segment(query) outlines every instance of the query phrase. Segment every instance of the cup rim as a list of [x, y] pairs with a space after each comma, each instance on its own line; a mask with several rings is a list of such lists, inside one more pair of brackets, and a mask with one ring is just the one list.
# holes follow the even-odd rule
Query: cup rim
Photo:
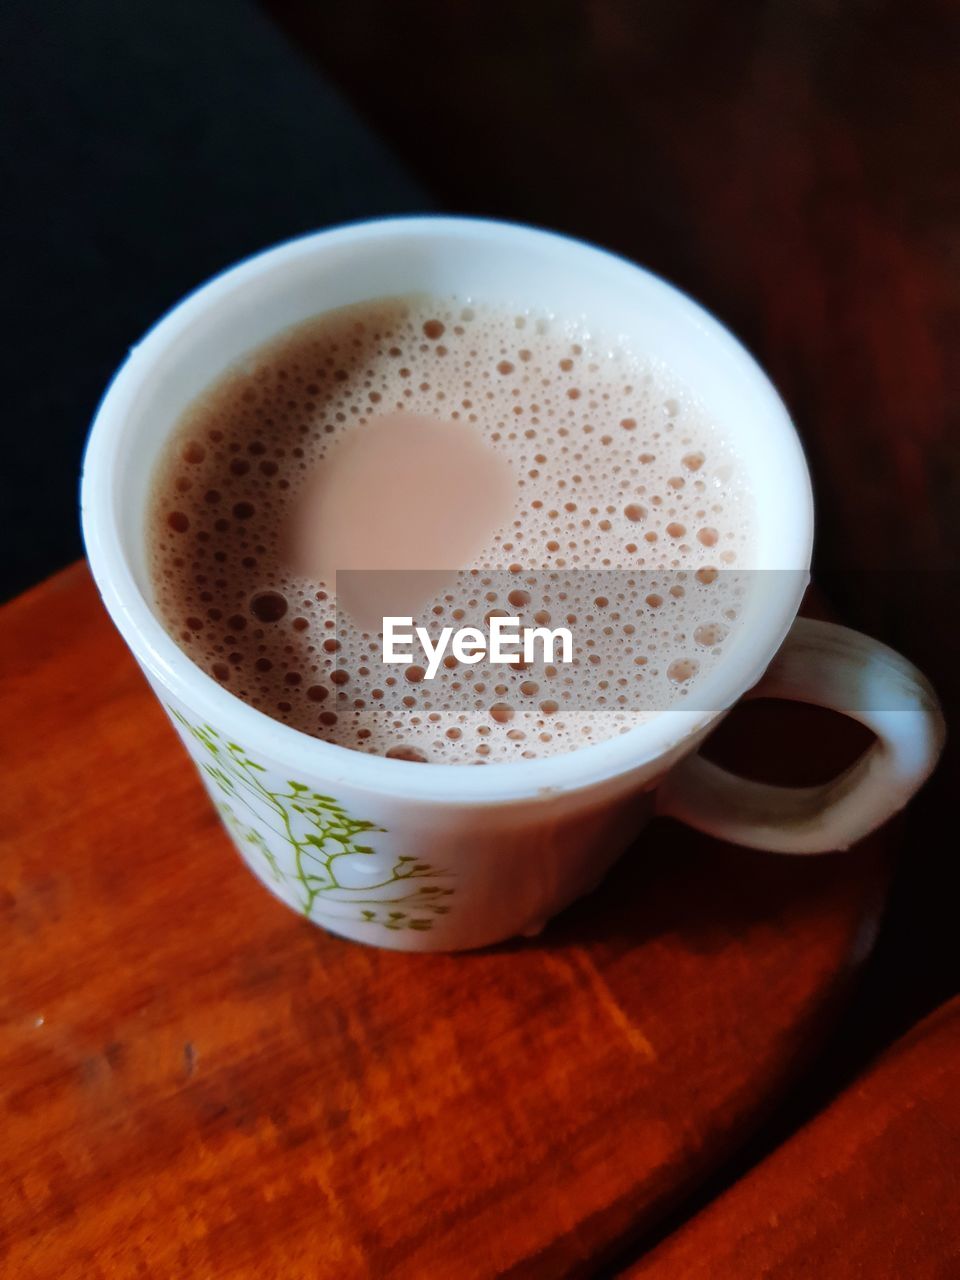
[[[80, 491], [81, 521], [90, 568], [109, 614], [142, 667], [185, 708], [294, 776], [317, 776], [331, 784], [414, 800], [448, 803], [503, 803], [580, 789], [636, 771], [676, 751], [707, 728], [760, 678], [793, 623], [808, 579], [813, 533], [813, 500], [808, 470], [798, 436], [784, 404], [757, 361], [720, 321], [681, 290], [630, 260], [575, 238], [521, 224], [481, 218], [421, 215], [365, 220], [302, 235], [252, 255], [212, 277], [170, 308], [131, 350], [111, 380], [94, 415], [84, 455]], [[701, 331], [748, 372], [766, 398], [795, 472], [794, 490], [782, 498], [795, 504], [794, 546], [783, 548], [785, 562], [799, 571], [783, 574], [779, 595], [764, 615], [764, 630], [718, 666], [703, 686], [713, 694], [710, 710], [668, 709], [623, 734], [555, 756], [470, 767], [459, 764], [421, 764], [362, 752], [312, 737], [253, 708], [200, 669], [167, 633], [139, 589], [125, 551], [114, 494], [116, 464], [127, 417], [143, 376], [196, 319], [258, 275], [320, 250], [394, 235], [430, 237], [440, 233], [458, 238], [547, 243], [560, 254], [584, 255], [599, 267], [640, 275], [647, 290], [689, 310]]]

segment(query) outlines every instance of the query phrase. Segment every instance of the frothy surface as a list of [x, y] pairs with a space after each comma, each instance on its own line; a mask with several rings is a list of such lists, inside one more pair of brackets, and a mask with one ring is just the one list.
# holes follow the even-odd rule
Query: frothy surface
[[[158, 465], [148, 520], [148, 548], [157, 608], [170, 633], [197, 664], [249, 704], [307, 733], [359, 750], [434, 762], [477, 763], [555, 754], [613, 736], [684, 698], [721, 657], [739, 621], [743, 583], [725, 568], [749, 566], [754, 514], [742, 467], [694, 398], [664, 368], [554, 318], [473, 307], [456, 300], [413, 298], [370, 303], [317, 317], [265, 346], [227, 373], [183, 416]], [[304, 556], [303, 513], [365, 431], [398, 430], [423, 422], [460, 433], [466, 448], [485, 451], [512, 475], [512, 507], [492, 504], [490, 526], [476, 521], [469, 569], [438, 588], [426, 611], [435, 625], [467, 625], [500, 611], [531, 625], [575, 621], [581, 637], [598, 637], [572, 667], [497, 668], [495, 676], [448, 661], [430, 683], [419, 666], [381, 667], [379, 638], [337, 614], [331, 569], [348, 567], [351, 501], [338, 516], [338, 548], [315, 541], [316, 557]], [[370, 542], [386, 499], [364, 505], [359, 488], [354, 516], [368, 566], [379, 538], [404, 541], [402, 501]], [[416, 448], [398, 450], [397, 485], [413, 513], [424, 501]], [[422, 521], [419, 552], [403, 567], [466, 568], [428, 540], [431, 523]], [[450, 484], [431, 493], [440, 515], [448, 513], [466, 479], [455, 470]]]

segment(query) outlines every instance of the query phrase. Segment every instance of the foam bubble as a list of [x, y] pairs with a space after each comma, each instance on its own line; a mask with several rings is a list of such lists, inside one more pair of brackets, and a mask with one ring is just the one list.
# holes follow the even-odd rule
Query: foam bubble
[[[753, 511], [740, 464], [696, 400], [663, 367], [554, 317], [484, 308], [471, 301], [409, 298], [380, 301], [315, 318], [254, 353], [224, 376], [185, 414], [165, 449], [152, 494], [148, 528], [152, 581], [159, 611], [171, 634], [197, 664], [249, 704], [309, 734], [358, 750], [409, 760], [473, 764], [557, 754], [615, 735], [684, 698], [724, 654], [741, 613], [738, 589], [718, 567], [750, 563]], [[475, 625], [492, 616], [514, 613], [530, 626], [581, 625], [591, 640], [573, 668], [552, 665], [503, 667], [492, 678], [448, 655], [435, 679], [425, 680], [423, 666], [380, 667], [378, 637], [338, 625], [333, 583], [306, 580], [290, 567], [284, 535], [292, 510], [318, 464], [354, 425], [397, 411], [466, 423], [510, 463], [517, 495], [509, 521], [491, 531], [474, 567], [431, 603], [431, 625]], [[643, 570], [603, 587], [581, 569]]]

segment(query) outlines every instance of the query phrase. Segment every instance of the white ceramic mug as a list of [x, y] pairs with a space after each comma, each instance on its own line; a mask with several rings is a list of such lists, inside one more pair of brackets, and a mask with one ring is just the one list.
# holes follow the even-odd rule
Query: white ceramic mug
[[[714, 836], [781, 853], [814, 853], [847, 847], [900, 809], [932, 770], [943, 742], [943, 724], [933, 691], [915, 667], [883, 645], [836, 625], [796, 618], [810, 560], [813, 528], [810, 482], [800, 445], [785, 408], [760, 368], [729, 333], [690, 299], [652, 275], [599, 249], [537, 230], [479, 220], [425, 217], [371, 222], [310, 235], [260, 254], [217, 277], [181, 302], [130, 352], [99, 407], [86, 452], [82, 489], [83, 527], [90, 563], [107, 608], [171, 717], [246, 863], [278, 897], [320, 925], [361, 942], [408, 950], [461, 950], [536, 931], [555, 913], [597, 884], [653, 812], [666, 813]], [[647, 355], [660, 358], [697, 393], [747, 464], [757, 509], [757, 569], [771, 570], [764, 591], [752, 593], [734, 645], [698, 690], [698, 709], [668, 710], [622, 735], [561, 756], [477, 768], [415, 763], [364, 754], [303, 735], [245, 704], [192, 663], [165, 631], [153, 609], [145, 556], [145, 500], [159, 450], [184, 408], [229, 365], [280, 331], [315, 314], [361, 300], [422, 292], [590, 318]], [[826, 786], [796, 790], [746, 782], [703, 760], [696, 747], [727, 710], [748, 692], [829, 706], [866, 723], [878, 739], [853, 768]]]

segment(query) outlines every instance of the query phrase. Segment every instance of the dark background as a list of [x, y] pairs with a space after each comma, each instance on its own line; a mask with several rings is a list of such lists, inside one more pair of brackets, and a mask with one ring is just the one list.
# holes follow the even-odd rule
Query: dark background
[[85, 0], [81, 3], [9, 0], [0, 11], [0, 83], [4, 85], [2, 203], [6, 325], [4, 387], [6, 419], [2, 506], [16, 549], [0, 563], [0, 593], [8, 597], [81, 555], [76, 494], [83, 440], [100, 396], [128, 348], [180, 297], [212, 274], [273, 242], [341, 221], [429, 208], [432, 200], [371, 128], [366, 127], [338, 91], [301, 58], [265, 13], [238, 0]]
[[[478, 4], [211, 0], [8, 2], [0, 19], [4, 93], [3, 210], [6, 416], [2, 500], [8, 547], [0, 589], [10, 596], [79, 555], [75, 492], [83, 439], [101, 390], [131, 343], [184, 292], [239, 257], [288, 236], [348, 219], [435, 208], [509, 217], [584, 236], [638, 260], [696, 295], [747, 341], [779, 385], [804, 439], [819, 500], [816, 579], [835, 614], [900, 648], [931, 675], [953, 720], [959, 707], [960, 565], [958, 178], [956, 89], [959, 33], [953, 4], [862, 0], [790, 0], [721, 4], [703, 0], [532, 0]], [[954, 750], [909, 815], [886, 924], [858, 999], [808, 1088], [815, 1100], [958, 986], [957, 898], [953, 890], [956, 767]]]

